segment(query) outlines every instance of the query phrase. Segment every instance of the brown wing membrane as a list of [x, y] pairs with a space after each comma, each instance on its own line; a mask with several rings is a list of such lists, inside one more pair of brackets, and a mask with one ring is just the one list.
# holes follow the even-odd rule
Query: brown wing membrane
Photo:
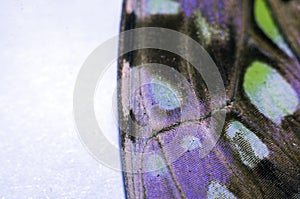
[[[300, 190], [300, 141], [299, 131], [300, 127], [299, 106], [295, 114], [287, 116], [278, 124], [270, 120], [254, 106], [242, 87], [245, 72], [250, 64], [256, 60], [267, 63], [280, 73], [294, 89], [300, 100], [300, 66], [299, 62], [300, 52], [299, 44], [300, 38], [300, 31], [299, 14], [300, 4], [298, 0], [283, 1], [279, 0], [267, 0], [284, 36], [293, 50], [294, 57], [290, 57], [273, 43], [257, 26], [254, 18], [253, 0], [183, 0], [171, 1], [178, 3], [179, 9], [177, 13], [165, 12], [163, 7], [160, 12], [152, 13], [147, 6], [151, 0], [124, 0], [121, 27], [121, 31], [142, 27], [160, 27], [175, 30], [190, 36], [204, 47], [217, 65], [225, 84], [227, 104], [222, 107], [226, 113], [226, 123], [224, 127], [222, 136], [210, 153], [203, 157], [196, 155], [201, 152], [200, 141], [201, 136], [211, 133], [206, 129], [211, 123], [209, 102], [213, 100], [207, 90], [207, 85], [191, 64], [178, 55], [163, 50], [153, 49], [143, 49], [133, 51], [119, 58], [118, 75], [118, 103], [121, 145], [124, 151], [121, 156], [124, 171], [124, 179], [127, 198], [260, 198], [288, 198], [295, 197]], [[130, 71], [137, 66], [148, 63], [154, 63], [166, 65], [178, 72], [186, 79], [192, 89], [192, 94], [186, 93], [187, 98], [194, 93], [201, 107], [199, 117], [193, 117], [194, 112], [190, 110], [190, 118], [184, 120], [179, 109], [149, 111], [154, 102], [153, 97], [152, 86], [144, 85], [131, 94], [130, 87], [131, 82], [127, 79], [132, 79], [136, 82], [142, 82], [154, 75], [163, 77], [163, 73], [149, 69], [140, 71], [132, 78]], [[248, 142], [242, 137], [236, 136], [232, 142], [226, 134], [229, 124], [233, 121], [238, 121], [251, 131], [269, 149], [269, 155], [262, 159], [256, 158]], [[187, 148], [186, 152], [174, 162], [171, 155], [181, 146], [185, 147], [185, 141], [193, 143], [192, 148]], [[149, 138], [141, 138], [135, 135], [141, 134], [141, 127], [148, 124], [157, 131]], [[256, 162], [252, 167], [245, 165], [241, 160], [241, 156], [235, 146], [238, 142], [241, 152], [252, 157], [249, 161]], [[120, 38], [120, 49], [126, 48], [134, 41], [135, 37], [129, 38]], [[172, 149], [168, 148], [171, 138], [180, 140]], [[149, 172], [152, 164], [163, 165], [160, 169]], [[154, 149], [158, 152], [154, 155], [148, 152]], [[181, 40], [174, 45], [184, 45]], [[145, 129], [142, 133], [151, 134]], [[143, 154], [137, 157], [137, 153]]]

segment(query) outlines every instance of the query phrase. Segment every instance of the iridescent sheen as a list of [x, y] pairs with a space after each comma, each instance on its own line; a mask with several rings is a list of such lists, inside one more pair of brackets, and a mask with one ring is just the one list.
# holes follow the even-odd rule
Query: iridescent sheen
[[[187, 61], [172, 53], [156, 49], [140, 49], [120, 57], [118, 70], [122, 80], [119, 81], [119, 121], [127, 127], [120, 130], [123, 168], [127, 168], [124, 177], [127, 198], [287, 198], [298, 197], [300, 184], [300, 108], [299, 104], [300, 94], [300, 36], [299, 9], [300, 1], [296, 0], [283, 1], [279, 0], [265, 0], [273, 16], [274, 26], [283, 39], [284, 45], [289, 46], [289, 52], [266, 33], [264, 25], [257, 17], [254, 1], [233, 0], [125, 0], [120, 31], [143, 27], [163, 27], [184, 33], [202, 45], [210, 55], [221, 73], [226, 91], [226, 104], [219, 108], [226, 113], [226, 122], [220, 138], [216, 141], [214, 129], [209, 128], [215, 123], [211, 116], [216, 110], [212, 110], [208, 104], [217, 100], [212, 98], [202, 77]], [[130, 44], [134, 37], [126, 41], [120, 40], [120, 48]], [[146, 63], [153, 63], [139, 71], [138, 67]], [[184, 42], [178, 41], [178, 45], [185, 46]], [[252, 65], [260, 65], [260, 71]], [[206, 151], [213, 142], [214, 147]], [[172, 69], [165, 70], [165, 65]], [[136, 69], [136, 73], [129, 72]]]

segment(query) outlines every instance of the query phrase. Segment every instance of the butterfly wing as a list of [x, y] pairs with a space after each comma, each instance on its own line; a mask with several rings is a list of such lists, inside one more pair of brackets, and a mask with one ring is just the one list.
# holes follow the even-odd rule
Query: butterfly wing
[[286, 39], [286, 40], [293, 50], [298, 58], [298, 61], [300, 58], [300, 40], [299, 42], [300, 34], [300, 1], [296, 0], [285, 1], [277, 0], [268, 0], [271, 9], [274, 16], [277, 21], [281, 31]]
[[[119, 59], [119, 77], [123, 80], [118, 82], [121, 145], [123, 150], [122, 157], [124, 171], [124, 180], [128, 198], [282, 198], [291, 197], [298, 192], [300, 179], [299, 140], [299, 118], [296, 113], [283, 119], [282, 125], [278, 125], [261, 113], [245, 93], [243, 87], [243, 76], [249, 65], [256, 59], [270, 63], [292, 86], [299, 93], [298, 63], [297, 59], [289, 57], [267, 38], [255, 23], [253, 12], [253, 1], [233, 1], [217, 0], [211, 1], [197, 0], [184, 0], [172, 1], [126, 0], [123, 7], [121, 31], [142, 27], [161, 27], [175, 30], [187, 34], [202, 45], [208, 52], [216, 64], [222, 76], [226, 88], [227, 104], [223, 108], [227, 115], [223, 134], [213, 149], [203, 157], [199, 155], [204, 148], [202, 140], [211, 130], [207, 127], [211, 125], [210, 110], [208, 104], [210, 100], [205, 83], [201, 77], [186, 60], [172, 53], [155, 49], [141, 49], [126, 54]], [[151, 108], [157, 99], [157, 91], [168, 92], [158, 86], [149, 85], [154, 78], [159, 79], [169, 75], [154, 69], [141, 70], [136, 73], [129, 73], [134, 67], [146, 63], [157, 63], [169, 66], [182, 75], [189, 83], [191, 91], [183, 91], [179, 85], [173, 85], [174, 92], [191, 99], [194, 94], [198, 102], [192, 100], [187, 103], [191, 106], [200, 106], [200, 115], [194, 113], [192, 109], [187, 108], [182, 112], [175, 106], [171, 108], [161, 105], [159, 110]], [[149, 129], [143, 130], [139, 127], [149, 125], [158, 132], [150, 138], [137, 137], [141, 132], [147, 134], [151, 133]], [[134, 91], [133, 98], [130, 93], [130, 77], [141, 86]], [[131, 43], [120, 38], [120, 49]], [[185, 151], [179, 158], [175, 153], [181, 150]], [[232, 128], [232, 121], [237, 121], [241, 123]], [[290, 42], [294, 45], [294, 36], [288, 36]], [[240, 130], [247, 133], [238, 134]], [[257, 151], [255, 145], [261, 146]], [[231, 135], [228, 129], [233, 129]], [[297, 27], [294, 21], [293, 27]]]

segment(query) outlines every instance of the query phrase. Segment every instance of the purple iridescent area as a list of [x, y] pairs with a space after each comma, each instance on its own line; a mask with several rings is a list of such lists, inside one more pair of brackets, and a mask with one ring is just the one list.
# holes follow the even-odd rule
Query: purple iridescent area
[[135, 124], [139, 127], [139, 134], [143, 137], [147, 137], [151, 136], [152, 131], [158, 131], [168, 127], [173, 124], [180, 123], [184, 121], [189, 121], [196, 120], [201, 117], [204, 117], [207, 113], [204, 107], [204, 104], [199, 101], [192, 90], [187, 81], [184, 77], [174, 70], [168, 67], [162, 65], [152, 64], [137, 70], [131, 74], [136, 81], [131, 83], [133, 84], [132, 89], [133, 94], [131, 100], [131, 108]]
[[[165, 132], [158, 136], [158, 140], [152, 140], [147, 143], [147, 148], [156, 149], [155, 146], [159, 145], [162, 151], [158, 153], [165, 159], [165, 163], [170, 166], [161, 169], [145, 173], [143, 179], [146, 189], [149, 193], [158, 185], [152, 182], [164, 182], [165, 186], [175, 186], [175, 190], [180, 190], [182, 196], [189, 198], [198, 198], [196, 197], [204, 198], [207, 194], [207, 186], [210, 182], [214, 181], [224, 185], [228, 185], [231, 175], [223, 161], [232, 162], [230, 154], [224, 153], [223, 150], [217, 149], [202, 158], [201, 153], [204, 147], [202, 142], [209, 132], [205, 131], [205, 122], [201, 124], [184, 124], [175, 129]], [[164, 189], [159, 192], [166, 194], [172, 198], [172, 194], [177, 193], [166, 187], [165, 191]], [[185, 153], [175, 161], [173, 162], [172, 158], [177, 156], [177, 154], [181, 148], [185, 149]], [[185, 143], [185, 138], [189, 138], [191, 137], [195, 138], [189, 143]], [[144, 157], [145, 160], [150, 157]], [[169, 145], [174, 142], [173, 146]], [[177, 139], [177, 143], [173, 141]]]
[[[226, 10], [226, 5], [227, 7], [226, 1], [222, 0], [209, 1], [207, 0], [179, 0], [179, 1], [181, 5], [182, 9], [187, 17], [190, 17], [194, 12], [199, 11], [200, 11], [204, 18], [211, 24], [215, 24], [215, 23], [221, 26], [227, 22], [228, 20]], [[218, 12], [214, 12], [209, 10], [218, 10]]]
[[[123, 119], [129, 127], [122, 132], [122, 145], [125, 150], [123, 158], [126, 171], [131, 171], [125, 174], [125, 183], [129, 198], [253, 198], [292, 198], [293, 194], [299, 192], [299, 145], [298, 138], [300, 113], [298, 109], [281, 118], [281, 124], [278, 125], [265, 117], [264, 112], [253, 105], [253, 101], [249, 100], [241, 88], [244, 72], [252, 61], [257, 59], [275, 63], [279, 73], [298, 91], [299, 79], [295, 78], [297, 74], [298, 62], [285, 56], [284, 52], [279, 53], [253, 24], [252, 1], [218, 0], [127, 0], [127, 12], [123, 23], [126, 29], [145, 27], [158, 27], [167, 28], [187, 34], [205, 48], [220, 71], [226, 90], [227, 104], [217, 109], [210, 109], [209, 105], [211, 101], [219, 101], [210, 96], [203, 82], [190, 65], [163, 51], [141, 51], [135, 54], [135, 60], [125, 56], [127, 63], [132, 62], [131, 68], [146, 63], [155, 63], [168, 65], [172, 70], [163, 74], [159, 68], [147, 67], [136, 75], [131, 76], [139, 86], [134, 92], [130, 104], [122, 102], [125, 109]], [[221, 136], [215, 137], [214, 121], [212, 115], [220, 110], [225, 111], [227, 118]], [[122, 98], [128, 100], [128, 84], [122, 84]], [[188, 83], [184, 86], [175, 74], [175, 70], [184, 76]], [[240, 122], [244, 127], [237, 125], [232, 128], [234, 121]], [[175, 44], [185, 46], [184, 42], [180, 40]], [[283, 33], [289, 32], [282, 28]], [[130, 116], [134, 121], [127, 120]], [[273, 1], [269, 1], [272, 8]]]

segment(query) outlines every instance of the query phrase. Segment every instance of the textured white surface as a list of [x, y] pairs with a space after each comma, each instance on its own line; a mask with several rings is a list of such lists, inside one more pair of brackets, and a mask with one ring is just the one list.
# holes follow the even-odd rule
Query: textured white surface
[[0, 123], [0, 198], [124, 198], [121, 174], [101, 165], [92, 158], [81, 144], [75, 128], [72, 112], [72, 101], [73, 89], [78, 71], [90, 52], [105, 40], [118, 33], [121, 8], [121, 0], [107, 1], [102, 0], [74, 1], [55, 1], [13, 0], [11, 1], [2, 1], [0, 8], [0, 19], [1, 23], [0, 40], [1, 51], [0, 56], [1, 69], [0, 78]]

